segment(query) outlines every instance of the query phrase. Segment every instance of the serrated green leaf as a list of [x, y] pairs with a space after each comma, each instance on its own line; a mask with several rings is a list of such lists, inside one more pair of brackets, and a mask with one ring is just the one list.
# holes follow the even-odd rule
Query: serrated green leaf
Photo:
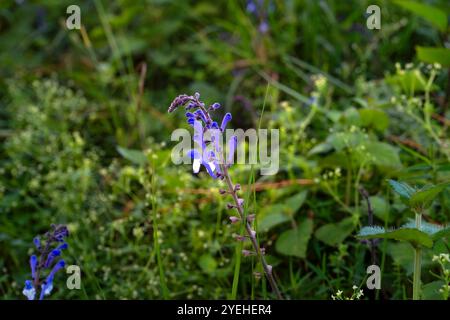
[[[436, 224], [432, 224], [425, 221], [422, 221], [421, 224], [420, 231], [424, 232], [431, 236], [438, 232], [442, 230], [444, 228], [441, 226]], [[406, 228], [415, 228], [415, 220], [411, 219], [409, 219], [409, 221], [401, 227]]]
[[353, 218], [349, 217], [344, 219], [338, 223], [333, 223], [327, 224], [317, 229], [315, 233], [315, 237], [321, 241], [331, 246], [334, 246], [338, 244], [343, 242], [354, 230], [355, 226], [353, 222]]
[[401, 228], [387, 231], [382, 228], [378, 227], [363, 227], [360, 231], [356, 238], [363, 239], [374, 239], [378, 238], [391, 239], [408, 242], [416, 246], [421, 245], [430, 248], [433, 246], [433, 241], [430, 235], [417, 229], [411, 228]]
[[410, 206], [414, 208], [419, 208], [425, 209], [429, 207], [440, 192], [442, 192], [446, 187], [450, 185], [450, 181], [445, 183], [443, 183], [436, 185], [426, 186], [421, 189], [417, 190], [411, 197], [409, 201]]
[[407, 183], [395, 181], [395, 180], [390, 179], [388, 181], [393, 190], [403, 198], [409, 200], [416, 190], [412, 187], [407, 184]]
[[447, 16], [446, 12], [434, 6], [414, 1], [397, 0], [395, 2], [396, 4], [428, 21], [429, 23], [438, 28], [440, 32], [445, 32], [447, 28]]
[[143, 152], [139, 150], [128, 149], [118, 146], [117, 147], [117, 151], [126, 159], [138, 165], [143, 165], [147, 162], [147, 158]]
[[277, 240], [275, 247], [278, 252], [285, 255], [298, 257], [302, 258], [306, 257], [307, 246], [313, 229], [313, 223], [311, 219], [306, 219], [299, 223], [296, 229], [293, 229], [283, 232]]
[[417, 46], [416, 49], [419, 60], [429, 63], [438, 63], [442, 65], [444, 67], [450, 67], [450, 49], [446, 48], [428, 47], [423, 47]]

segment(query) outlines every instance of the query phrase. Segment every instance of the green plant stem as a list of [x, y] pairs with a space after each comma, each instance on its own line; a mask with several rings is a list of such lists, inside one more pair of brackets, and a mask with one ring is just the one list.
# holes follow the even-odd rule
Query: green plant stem
[[160, 280], [160, 284], [162, 292], [162, 295], [165, 300], [169, 299], [169, 291], [166, 282], [164, 266], [161, 257], [159, 242], [158, 230], [157, 217], [157, 210], [156, 205], [157, 207], [156, 196], [156, 186], [155, 182], [156, 168], [154, 162], [152, 162], [152, 167], [151, 188], [152, 192], [151, 197], [152, 211], [151, 209], [152, 214], [153, 234], [154, 249], [156, 254], [156, 258], [159, 271]]
[[[419, 300], [420, 298], [421, 273], [421, 248], [417, 246], [417, 247], [414, 248], [415, 252], [414, 257], [414, 267], [413, 286], [413, 300]], [[416, 228], [420, 230], [421, 226], [421, 215], [420, 213], [416, 213], [415, 224], [416, 222]]]
[[232, 182], [226, 165], [222, 165], [221, 167], [229, 192], [233, 199], [240, 218], [245, 227], [245, 229], [251, 242], [256, 254], [258, 257], [263, 267], [266, 277], [270, 284], [274, 292], [278, 299], [282, 300], [283, 298], [273, 275], [273, 272], [267, 263], [255, 235], [252, 233], [252, 229], [250, 224], [246, 219], [242, 205], [239, 203], [237, 194], [235, 190], [235, 187]]

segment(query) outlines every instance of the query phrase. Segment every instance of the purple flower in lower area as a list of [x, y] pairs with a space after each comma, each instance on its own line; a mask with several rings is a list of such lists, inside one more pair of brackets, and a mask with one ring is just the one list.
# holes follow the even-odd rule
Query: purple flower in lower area
[[53, 282], [56, 272], [65, 267], [65, 262], [63, 259], [59, 259], [63, 250], [68, 249], [68, 244], [64, 241], [69, 235], [67, 227], [63, 225], [52, 225], [51, 230], [45, 233], [42, 239], [38, 237], [34, 238], [33, 242], [39, 254], [30, 256], [31, 280], [25, 280], [25, 286], [22, 292], [29, 300], [34, 300], [39, 289], [40, 289], [39, 299], [42, 300], [45, 296], [50, 294], [53, 288]]
[[29, 300], [33, 300], [35, 299], [36, 291], [33, 285], [32, 281], [28, 280], [25, 281], [25, 286], [22, 292], [28, 299]]

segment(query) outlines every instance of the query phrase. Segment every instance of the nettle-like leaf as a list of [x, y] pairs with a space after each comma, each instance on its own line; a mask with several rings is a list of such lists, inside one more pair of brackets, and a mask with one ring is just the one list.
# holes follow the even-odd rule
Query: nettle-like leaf
[[432, 248], [435, 242], [442, 238], [450, 235], [450, 226], [442, 226], [425, 222], [422, 222], [420, 229], [416, 229], [414, 220], [411, 220], [405, 224], [401, 228], [386, 230], [382, 227], [377, 226], [363, 227], [356, 237], [360, 239], [377, 239], [375, 238], [391, 239], [408, 242], [415, 246], [421, 245], [428, 248]]
[[433, 247], [433, 240], [430, 235], [415, 228], [402, 228], [390, 230], [386, 230], [381, 227], [363, 227], [357, 236], [358, 239], [391, 239], [401, 241], [405, 241], [410, 243], [414, 246], [420, 245], [429, 248]]
[[410, 200], [411, 196], [416, 192], [416, 189], [403, 182], [399, 182], [391, 179], [388, 181], [393, 190], [404, 199]]
[[[432, 237], [433, 241], [436, 241], [445, 237], [446, 237], [450, 236], [450, 227], [449, 225], [445, 226], [443, 226], [426, 222], [422, 221], [420, 230], [428, 234]], [[411, 218], [408, 223], [407, 223], [402, 227], [411, 227], [415, 228], [415, 221]]]
[[389, 183], [393, 189], [404, 201], [408, 205], [413, 208], [422, 210], [426, 209], [431, 205], [433, 201], [438, 195], [441, 192], [448, 186], [450, 185], [450, 182], [447, 182], [436, 185], [430, 185], [417, 189], [411, 186], [404, 182], [400, 182], [393, 180], [389, 180]]
[[441, 192], [448, 186], [450, 185], [450, 182], [440, 183], [442, 184], [426, 186], [421, 189], [416, 191], [411, 197], [409, 201], [410, 206], [414, 208], [419, 207], [423, 209], [427, 208], [431, 205], [433, 201], [438, 195]]

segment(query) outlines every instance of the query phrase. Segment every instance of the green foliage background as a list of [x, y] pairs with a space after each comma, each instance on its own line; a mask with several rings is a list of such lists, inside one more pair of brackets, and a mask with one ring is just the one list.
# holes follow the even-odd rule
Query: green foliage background
[[[179, 298], [222, 299], [231, 297], [237, 243], [232, 236], [238, 230], [228, 222], [227, 200], [218, 194], [219, 184], [204, 173], [194, 176], [189, 166], [172, 164], [170, 133], [178, 127], [188, 128], [181, 113], [168, 116], [166, 109], [176, 94], [200, 92], [206, 102], [218, 102], [235, 116], [231, 124], [234, 128], [256, 128], [261, 117], [262, 127], [280, 129], [280, 170], [275, 176], [256, 176], [252, 182], [250, 166], [236, 165], [231, 170], [234, 181], [248, 187], [249, 211], [256, 212], [258, 233], [285, 296], [291, 299], [328, 299], [338, 289], [350, 294], [353, 285], [365, 287], [366, 267], [372, 263], [368, 247], [355, 238], [358, 228], [367, 224], [367, 208], [358, 190], [362, 185], [370, 194], [377, 226], [400, 226], [414, 215], [391, 191], [385, 179], [393, 178], [418, 186], [450, 181], [449, 98], [448, 48], [449, 28], [436, 27], [423, 16], [391, 1], [351, 1], [279, 0], [267, 1], [269, 32], [258, 32], [259, 18], [247, 13], [245, 1], [94, 0], [90, 1], [56, 0], [28, 1], [1, 1], [0, 5], [0, 294], [3, 299], [20, 299], [24, 281], [29, 277], [28, 261], [34, 236], [45, 232], [51, 223], [66, 223], [71, 233], [65, 260], [82, 268], [82, 290], [66, 290], [64, 273], [58, 274], [51, 299], [143, 299]], [[376, 252], [383, 271], [382, 289], [376, 297], [386, 299], [406, 299], [411, 296], [412, 247], [408, 244], [381, 241]], [[252, 275], [261, 268], [253, 258], [242, 258], [237, 298], [273, 298], [265, 281]], [[433, 254], [448, 253], [448, 239], [444, 238], [424, 254], [424, 298], [439, 298], [433, 272], [438, 273], [438, 265], [430, 259]], [[447, 225], [450, 211], [448, 188], [432, 204], [424, 220], [436, 224]], [[365, 10], [370, 3], [382, 7], [382, 30], [367, 30]], [[66, 30], [67, 5], [80, 5], [83, 30]], [[153, 236], [157, 224], [163, 275], [169, 292], [164, 296]], [[426, 1], [448, 16], [450, 9], [448, 1]], [[416, 46], [427, 48], [421, 51], [416, 56]], [[318, 104], [307, 104], [313, 97]], [[440, 49], [430, 54], [429, 47]]]

